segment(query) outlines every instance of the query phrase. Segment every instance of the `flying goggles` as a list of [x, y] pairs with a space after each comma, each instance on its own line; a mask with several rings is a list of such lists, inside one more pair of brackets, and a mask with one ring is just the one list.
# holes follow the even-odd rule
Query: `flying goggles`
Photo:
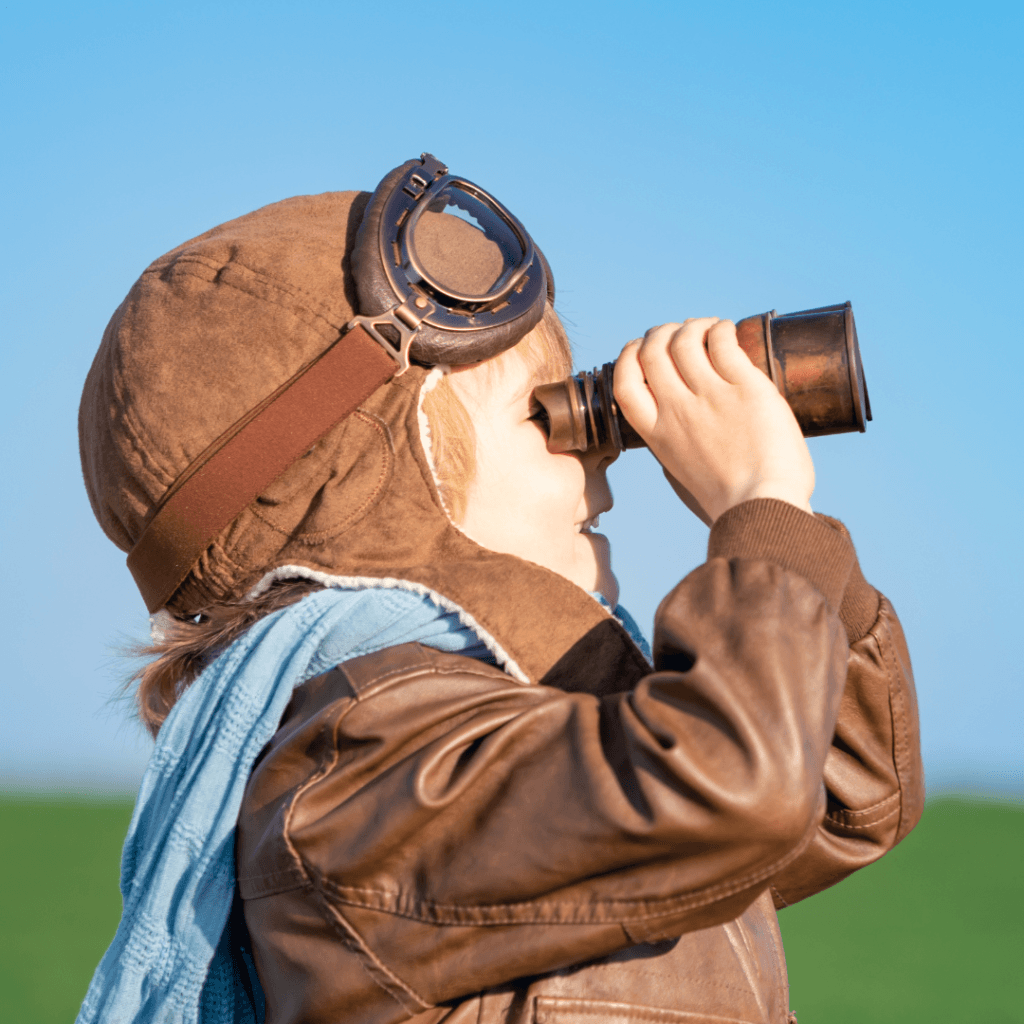
[[474, 183], [453, 174], [430, 154], [408, 162], [384, 178], [364, 213], [352, 258], [361, 314], [349, 326], [362, 328], [395, 359], [401, 374], [412, 360], [424, 364], [465, 364], [488, 358], [514, 345], [540, 320], [546, 300], [554, 300], [553, 280], [549, 268], [524, 227], [499, 201]]

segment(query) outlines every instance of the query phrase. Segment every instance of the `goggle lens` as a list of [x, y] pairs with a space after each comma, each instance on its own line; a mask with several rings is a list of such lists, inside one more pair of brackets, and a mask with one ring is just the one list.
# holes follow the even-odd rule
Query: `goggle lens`
[[416, 217], [411, 218], [404, 244], [408, 261], [405, 270], [411, 282], [418, 279], [443, 302], [447, 297], [459, 303], [486, 305], [502, 298], [523, 272], [525, 263], [532, 255], [512, 222], [489, 197], [471, 191], [473, 186], [455, 179], [447, 181], [429, 200]]

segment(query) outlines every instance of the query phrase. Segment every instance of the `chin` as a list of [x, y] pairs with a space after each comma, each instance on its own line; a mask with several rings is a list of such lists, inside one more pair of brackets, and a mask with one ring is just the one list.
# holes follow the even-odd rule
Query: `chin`
[[590, 591], [599, 591], [613, 608], [618, 604], [619, 587], [611, 566], [611, 546], [609, 540], [602, 534], [587, 531], [579, 535], [587, 542], [593, 566], [592, 586], [585, 587]]

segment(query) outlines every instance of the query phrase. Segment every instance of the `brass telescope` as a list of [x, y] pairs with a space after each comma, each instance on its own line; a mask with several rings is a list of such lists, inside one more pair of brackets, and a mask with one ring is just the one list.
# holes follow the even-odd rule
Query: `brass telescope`
[[[740, 320], [736, 325], [739, 343], [753, 363], [770, 378], [792, 409], [805, 437], [865, 430], [872, 417], [851, 303], [847, 303], [780, 315], [773, 311]], [[585, 451], [606, 446], [618, 451], [647, 446], [620, 411], [612, 391], [614, 363], [607, 363], [599, 370], [585, 371], [556, 383], [535, 388], [533, 395], [546, 413], [549, 450], [553, 452]]]

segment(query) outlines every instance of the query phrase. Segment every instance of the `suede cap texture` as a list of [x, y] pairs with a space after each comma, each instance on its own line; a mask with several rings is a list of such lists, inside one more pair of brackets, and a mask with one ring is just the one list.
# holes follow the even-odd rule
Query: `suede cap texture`
[[[336, 340], [354, 315], [357, 300], [349, 259], [369, 194], [344, 192], [287, 199], [226, 223], [179, 246], [148, 267], [110, 321], [85, 384], [78, 421], [83, 472], [93, 509], [107, 536], [124, 551], [131, 549], [158, 503], [179, 476], [220, 435]], [[461, 607], [489, 634], [527, 680], [556, 682], [585, 636], [588, 658], [599, 648], [603, 674], [621, 681], [646, 670], [646, 663], [620, 626], [584, 590], [540, 566], [479, 547], [450, 522], [438, 495], [420, 431], [420, 390], [427, 371], [415, 367], [382, 387], [287, 469], [211, 543], [167, 605], [175, 614], [192, 614], [214, 603], [243, 596], [270, 572], [406, 582], [431, 590]]]
[[368, 196], [358, 192], [289, 199], [228, 222], [178, 247], [148, 267], [110, 321], [86, 383], [80, 411], [80, 440], [84, 476], [94, 511], [108, 537], [126, 552], [135, 543], [149, 512], [178, 476], [216, 437], [323, 350], [336, 338], [353, 315], [354, 295], [344, 261]]

